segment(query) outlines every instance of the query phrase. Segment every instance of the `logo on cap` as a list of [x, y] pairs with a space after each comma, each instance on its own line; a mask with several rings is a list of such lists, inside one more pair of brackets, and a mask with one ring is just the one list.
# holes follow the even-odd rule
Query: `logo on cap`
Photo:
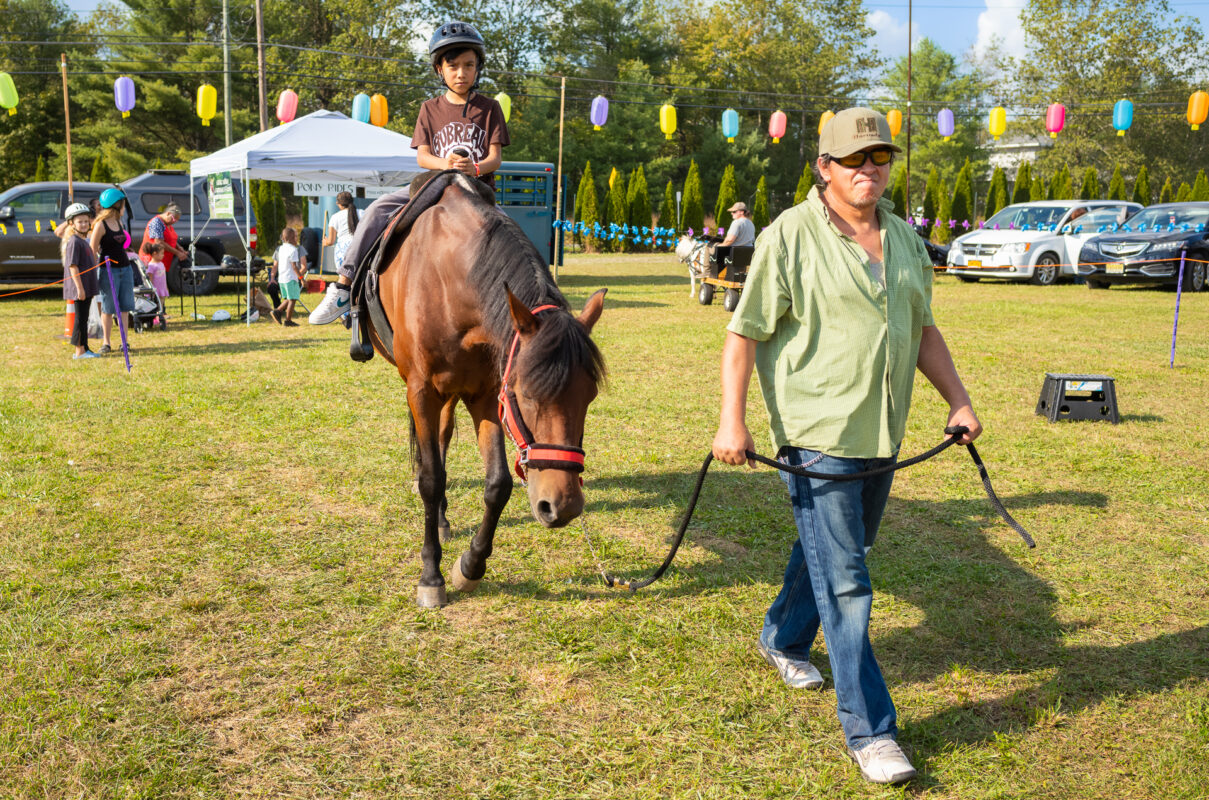
[[877, 118], [871, 117], [862, 117], [855, 120], [856, 131], [857, 135], [878, 135]]

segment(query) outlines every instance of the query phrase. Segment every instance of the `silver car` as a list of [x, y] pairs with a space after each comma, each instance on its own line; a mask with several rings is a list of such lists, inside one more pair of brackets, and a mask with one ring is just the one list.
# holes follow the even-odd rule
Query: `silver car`
[[1030, 282], [1039, 285], [1052, 285], [1062, 278], [1077, 276], [1077, 264], [1080, 251], [1087, 240], [1123, 222], [1142, 208], [1138, 203], [1109, 200], [1053, 200], [1008, 205], [978, 228], [955, 239], [948, 254], [948, 272], [967, 282], [988, 278]]

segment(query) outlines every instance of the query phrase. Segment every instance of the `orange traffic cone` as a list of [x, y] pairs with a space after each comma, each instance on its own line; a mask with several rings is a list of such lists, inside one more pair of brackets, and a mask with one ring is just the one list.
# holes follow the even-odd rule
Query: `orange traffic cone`
[[63, 335], [64, 339], [70, 340], [73, 332], [75, 318], [74, 303], [71, 301], [66, 301], [65, 325]]

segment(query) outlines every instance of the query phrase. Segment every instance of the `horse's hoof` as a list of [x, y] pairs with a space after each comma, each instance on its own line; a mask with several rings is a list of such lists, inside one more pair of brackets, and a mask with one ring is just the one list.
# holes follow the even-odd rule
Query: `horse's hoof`
[[428, 586], [417, 586], [417, 605], [421, 608], [439, 608], [448, 604], [445, 586], [426, 587]]
[[446, 544], [450, 542], [452, 538], [451, 527], [447, 521], [444, 521], [438, 524], [439, 539], [442, 544]]
[[412, 492], [415, 494], [419, 494], [420, 492], [418, 479], [414, 479], [412, 483]]
[[469, 593], [475, 591], [481, 583], [481, 579], [470, 579], [465, 577], [462, 571], [461, 564], [461, 557], [455, 563], [452, 571], [451, 578], [452, 585], [455, 591]]

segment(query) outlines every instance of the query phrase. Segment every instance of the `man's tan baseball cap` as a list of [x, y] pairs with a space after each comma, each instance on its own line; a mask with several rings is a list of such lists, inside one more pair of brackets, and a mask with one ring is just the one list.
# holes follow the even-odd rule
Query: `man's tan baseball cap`
[[864, 107], [852, 107], [844, 110], [835, 115], [824, 127], [819, 138], [819, 155], [829, 155], [834, 158], [840, 158], [875, 145], [885, 146], [896, 152], [901, 153], [902, 149], [894, 144], [889, 125], [884, 115], [872, 109]]
[[744, 202], [741, 201], [736, 203], [727, 209], [727, 213], [732, 213], [736, 211], [740, 211], [747, 212], [748, 208]]

